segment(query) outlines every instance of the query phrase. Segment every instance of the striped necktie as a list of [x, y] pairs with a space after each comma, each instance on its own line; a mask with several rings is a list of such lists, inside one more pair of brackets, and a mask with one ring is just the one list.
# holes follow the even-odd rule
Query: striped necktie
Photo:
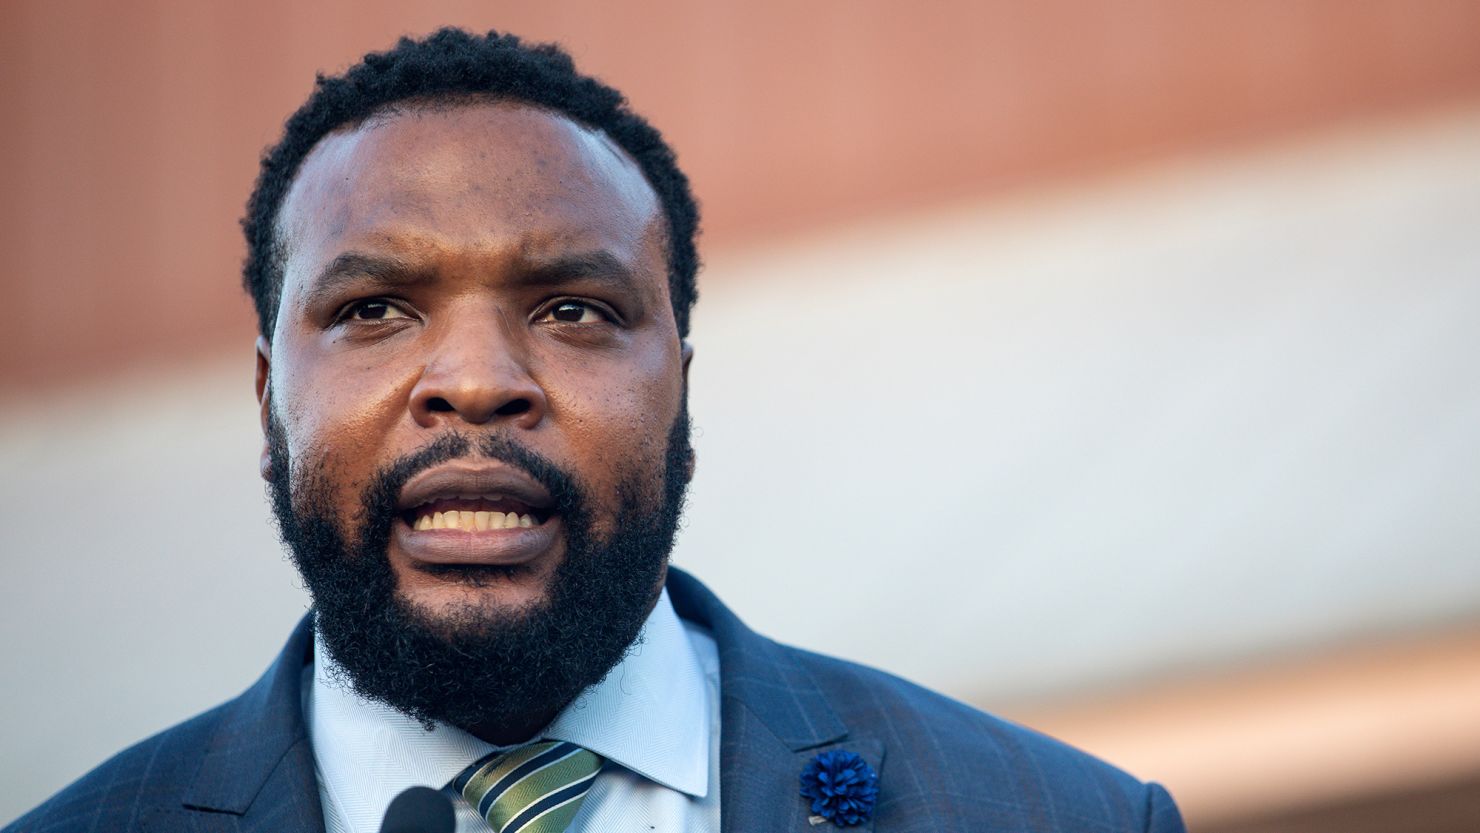
[[495, 752], [475, 762], [453, 780], [451, 787], [466, 800], [496, 833], [563, 833], [572, 821], [603, 763], [599, 756], [572, 743], [556, 741], [543, 741], [502, 753]]

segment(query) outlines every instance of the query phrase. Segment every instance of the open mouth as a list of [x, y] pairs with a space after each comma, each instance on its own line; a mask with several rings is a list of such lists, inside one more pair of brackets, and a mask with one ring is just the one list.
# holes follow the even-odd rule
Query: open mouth
[[547, 522], [553, 513], [549, 509], [532, 506], [518, 499], [499, 496], [458, 496], [435, 499], [401, 512], [401, 520], [415, 531], [438, 530], [458, 530], [466, 532], [478, 532], [537, 527]]
[[397, 510], [400, 522], [393, 540], [393, 552], [421, 572], [462, 574], [471, 571], [527, 569], [560, 553], [560, 514], [551, 492], [541, 483], [514, 467], [494, 461], [452, 461], [416, 475], [403, 488]]

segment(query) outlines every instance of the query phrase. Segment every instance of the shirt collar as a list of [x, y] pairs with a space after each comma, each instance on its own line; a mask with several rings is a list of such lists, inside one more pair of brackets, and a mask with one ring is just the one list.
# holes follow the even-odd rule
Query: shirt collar
[[705, 671], [685, 629], [673, 608], [666, 587], [627, 656], [598, 684], [589, 689], [564, 709], [544, 732], [545, 737], [573, 742], [663, 785], [695, 797], [702, 797], [708, 792], [710, 728]]
[[[659, 784], [698, 798], [708, 793], [710, 732], [705, 671], [664, 589], [625, 658], [601, 681], [577, 696], [539, 736], [576, 743]], [[457, 727], [437, 722], [429, 732], [418, 722], [384, 704], [361, 699], [335, 678], [339, 670], [317, 636], [307, 714], [319, 770], [344, 815], [373, 830], [393, 797], [412, 785], [443, 786], [479, 757], [498, 749]]]

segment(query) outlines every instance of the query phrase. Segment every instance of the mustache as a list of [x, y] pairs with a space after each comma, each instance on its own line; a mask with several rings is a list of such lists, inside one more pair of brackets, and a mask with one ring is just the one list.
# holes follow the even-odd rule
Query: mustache
[[583, 503], [582, 492], [574, 476], [544, 456], [505, 436], [492, 434], [474, 438], [455, 431], [440, 436], [421, 448], [396, 460], [377, 472], [363, 493], [363, 509], [366, 531], [375, 534], [389, 528], [395, 517], [399, 497], [407, 482], [422, 472], [452, 460], [482, 458], [495, 460], [517, 469], [543, 486], [551, 495], [554, 510], [565, 515], [574, 514]]

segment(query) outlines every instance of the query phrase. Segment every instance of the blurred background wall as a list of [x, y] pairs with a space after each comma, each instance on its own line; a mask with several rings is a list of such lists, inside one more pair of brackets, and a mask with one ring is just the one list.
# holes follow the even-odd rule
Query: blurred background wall
[[251, 313], [239, 286], [239, 218], [260, 154], [321, 72], [447, 23], [559, 41], [667, 133], [706, 213], [691, 399], [700, 464], [675, 562], [704, 578], [756, 628], [785, 641], [882, 666], [1062, 737], [1173, 789], [1195, 831], [1480, 830], [1480, 499], [1480, 3], [1425, 0], [1014, 2], [422, 2], [14, 2], [0, 19], [0, 279], [7, 311], [0, 361], [0, 823], [16, 816], [114, 751], [243, 689], [272, 657], [307, 601], [275, 540], [257, 472]]

